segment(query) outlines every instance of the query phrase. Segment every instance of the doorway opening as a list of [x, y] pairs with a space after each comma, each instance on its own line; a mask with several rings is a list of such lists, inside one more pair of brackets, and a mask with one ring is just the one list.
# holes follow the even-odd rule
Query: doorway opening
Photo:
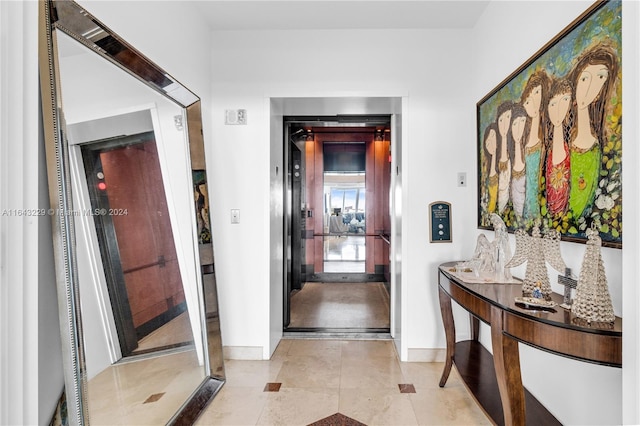
[[390, 333], [389, 258], [391, 226], [389, 200], [391, 176], [390, 152], [391, 146], [391, 117], [387, 115], [362, 116], [284, 117], [285, 167], [288, 172], [286, 183], [285, 216], [286, 278], [285, 288], [284, 330], [288, 332], [333, 332]]
[[91, 206], [89, 214], [93, 217], [118, 339], [123, 357], [142, 355], [157, 351], [192, 346], [194, 342], [168, 209], [154, 132], [150, 131], [134, 135], [117, 137], [83, 144], [81, 149]]

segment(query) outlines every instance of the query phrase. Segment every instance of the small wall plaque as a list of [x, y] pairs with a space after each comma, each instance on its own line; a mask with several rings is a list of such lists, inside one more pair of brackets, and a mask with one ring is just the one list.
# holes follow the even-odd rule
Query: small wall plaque
[[452, 242], [451, 235], [451, 204], [443, 201], [437, 201], [439, 202], [434, 202], [429, 205], [430, 219], [430, 242]]

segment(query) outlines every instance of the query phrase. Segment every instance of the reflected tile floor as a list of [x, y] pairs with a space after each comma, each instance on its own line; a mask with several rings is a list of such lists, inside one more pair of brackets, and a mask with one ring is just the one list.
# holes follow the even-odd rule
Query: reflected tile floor
[[148, 335], [139, 340], [138, 348], [132, 353], [149, 351], [155, 348], [161, 348], [167, 346], [171, 346], [193, 342], [193, 336], [188, 312], [185, 311]]
[[381, 340], [338, 340], [282, 339], [271, 361], [249, 361], [227, 360], [225, 366], [227, 381], [220, 392], [197, 421], [196, 425], [308, 425], [312, 424], [421, 425], [487, 425], [491, 423], [466, 389], [454, 368], [445, 387], [440, 389], [438, 384], [444, 363], [405, 363], [399, 361], [392, 342]]
[[169, 355], [113, 365], [102, 371], [88, 382], [89, 423], [93, 425], [164, 425], [186, 400], [194, 389], [202, 382], [204, 375], [204, 367], [200, 366], [194, 349]]

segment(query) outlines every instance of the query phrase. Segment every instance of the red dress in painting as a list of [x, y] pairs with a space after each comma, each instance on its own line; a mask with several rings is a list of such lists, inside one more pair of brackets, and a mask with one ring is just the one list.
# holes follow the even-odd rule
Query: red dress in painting
[[559, 163], [555, 165], [552, 164], [552, 155], [550, 152], [546, 160], [546, 191], [547, 205], [549, 212], [553, 215], [565, 212], [568, 202], [569, 194], [570, 158], [568, 146], [566, 143], [562, 146], [565, 152], [565, 158]]

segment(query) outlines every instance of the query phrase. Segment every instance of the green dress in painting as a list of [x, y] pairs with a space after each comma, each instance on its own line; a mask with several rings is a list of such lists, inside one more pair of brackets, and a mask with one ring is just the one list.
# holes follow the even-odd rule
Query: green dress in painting
[[593, 204], [600, 173], [601, 154], [599, 145], [596, 143], [590, 148], [585, 150], [574, 147], [571, 148], [571, 180], [569, 200], [569, 206], [573, 214], [576, 219], [582, 216], [586, 209]]
[[539, 191], [541, 168], [542, 143], [539, 141], [535, 146], [525, 148], [525, 168], [526, 174], [524, 211], [523, 215], [525, 219], [537, 219], [540, 215]]

